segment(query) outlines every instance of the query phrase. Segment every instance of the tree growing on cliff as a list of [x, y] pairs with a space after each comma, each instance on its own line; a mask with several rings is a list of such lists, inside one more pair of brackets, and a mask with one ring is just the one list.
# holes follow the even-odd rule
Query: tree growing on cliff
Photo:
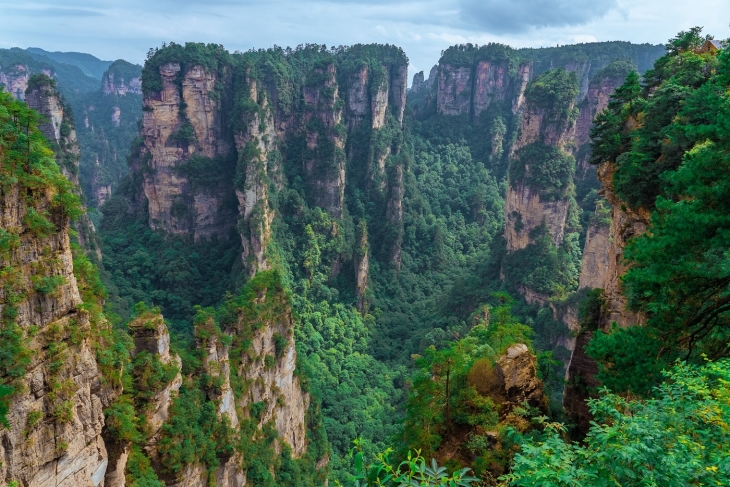
[[666, 381], [654, 391], [656, 398], [645, 401], [631, 400], [603, 391], [600, 398], [588, 400], [595, 421], [583, 443], [569, 443], [564, 438], [564, 426], [550, 423], [541, 439], [526, 441], [515, 457], [511, 473], [502, 478], [512, 486], [519, 487], [537, 486], [572, 487], [588, 485], [598, 487], [620, 485], [626, 487], [697, 485], [729, 486], [730, 479], [730, 361], [726, 360], [697, 367], [678, 363], [666, 376]]
[[[730, 130], [730, 102], [725, 89], [730, 83], [730, 51], [721, 51], [718, 55], [688, 51], [697, 42], [681, 40], [688, 36], [699, 39], [699, 28], [681, 34], [673, 40], [679, 47], [657, 62], [641, 93], [637, 91], [636, 79], [627, 80], [597, 123], [594, 133], [594, 156], [615, 163], [614, 187], [619, 196], [631, 206], [641, 206], [654, 210], [646, 233], [630, 241], [625, 253], [629, 269], [623, 279], [629, 307], [647, 315], [646, 328], [616, 331], [608, 335], [598, 332], [588, 350], [601, 364], [600, 380], [608, 387], [647, 394], [659, 379], [658, 372], [676, 359], [698, 361], [705, 355], [714, 360], [730, 355], [730, 216]], [[636, 353], [642, 349], [651, 360], [641, 359]]]

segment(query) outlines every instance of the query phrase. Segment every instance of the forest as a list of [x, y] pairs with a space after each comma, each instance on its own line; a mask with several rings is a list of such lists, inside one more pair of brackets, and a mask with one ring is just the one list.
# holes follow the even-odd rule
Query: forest
[[[140, 94], [88, 90], [85, 95], [63, 93], [69, 83], [59, 70], [56, 83], [78, 133], [78, 188], [69, 181], [40, 129], [48, 121], [0, 90], [0, 195], [4, 204], [17, 197], [25, 219], [15, 226], [1, 225], [0, 429], [10, 430], [40, 336], [64, 337], [45, 347], [53, 406], [50, 412], [24, 413], [25, 434], [47, 421], [60, 425], [74, 422], [74, 400], [64, 375], [65, 357], [88, 341], [113, 399], [104, 405], [102, 435], [109, 451], [125, 450], [124, 479], [134, 487], [176, 485], [198, 467], [209, 485], [227, 486], [218, 473], [234, 463], [249, 485], [272, 487], [322, 485], [597, 486], [730, 485], [730, 199], [730, 50], [697, 27], [680, 33], [661, 46], [601, 42], [541, 49], [515, 49], [499, 44], [453, 46], [442, 52], [435, 81], [406, 93], [407, 55], [393, 45], [279, 47], [231, 53], [216, 44], [172, 43], [150, 50], [143, 69], [120, 60], [106, 67], [104, 79], [141, 80]], [[40, 264], [22, 265], [18, 257], [32, 239], [53, 241], [69, 222], [80, 315], [55, 328], [21, 325], [28, 297], [63, 299], [68, 280], [53, 270], [61, 259], [43, 250]], [[296, 405], [279, 374], [292, 356], [292, 389], [302, 390], [304, 450], [284, 433], [278, 421]], [[95, 227], [93, 246], [79, 238], [73, 223], [88, 213]], [[169, 357], [138, 345], [169, 332]], [[0, 50], [0, 67], [11, 66], [26, 54]], [[160, 390], [169, 395], [169, 411], [157, 425]], [[223, 415], [222, 398], [230, 389], [236, 414]], [[462, 91], [452, 80], [469, 75], [471, 85]], [[59, 68], [34, 58], [35, 69]], [[32, 76], [27, 94], [43, 79]], [[601, 252], [616, 260], [602, 265]], [[493, 75], [500, 83], [479, 85]]]

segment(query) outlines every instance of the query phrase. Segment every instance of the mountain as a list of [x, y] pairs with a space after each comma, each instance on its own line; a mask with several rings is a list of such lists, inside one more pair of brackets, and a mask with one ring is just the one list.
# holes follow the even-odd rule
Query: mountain
[[[333, 48], [313, 44], [230, 53], [218, 44], [172, 43], [151, 51], [143, 69], [120, 60], [110, 65], [95, 89], [64, 104], [55, 71], [29, 76], [46, 65], [11, 61], [3, 71], [14, 93], [46, 117], [37, 121], [24, 104], [2, 95], [3, 179], [2, 273], [3, 344], [0, 365], [0, 411], [10, 422], [1, 432], [2, 479], [23, 484], [148, 485], [352, 485], [355, 480], [371, 486], [383, 472], [414, 472], [431, 457], [459, 479], [468, 467], [484, 485], [535, 485], [536, 479], [569, 477], [583, 486], [597, 480], [635, 486], [646, 470], [657, 485], [721, 480], [727, 466], [722, 453], [730, 448], [725, 325], [727, 310], [725, 174], [728, 50], [692, 28], [661, 46], [612, 42], [539, 49], [514, 49], [500, 44], [451, 46], [428, 75], [417, 73], [407, 92], [408, 58], [398, 46], [373, 44]], [[424, 483], [435, 486], [437, 472], [424, 471]]]
[[24, 50], [31, 55], [40, 60], [44, 60], [44, 58], [50, 59], [55, 62], [78, 67], [86, 75], [100, 80], [104, 73], [112, 63], [112, 61], [103, 61], [89, 54], [76, 52], [51, 52], [38, 48], [31, 47]]
[[22, 98], [29, 78], [31, 74], [44, 73], [53, 77], [60, 82], [60, 90], [66, 98], [72, 99], [81, 94], [95, 90], [98, 86], [98, 80], [85, 74], [81, 69], [76, 66], [58, 62], [42, 55], [29, 53], [19, 48], [0, 49], [0, 83], [4, 85], [17, 96]]

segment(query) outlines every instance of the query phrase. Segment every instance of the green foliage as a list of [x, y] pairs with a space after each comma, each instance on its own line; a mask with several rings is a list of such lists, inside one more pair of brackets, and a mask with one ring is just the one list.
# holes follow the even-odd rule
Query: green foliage
[[129, 454], [126, 467], [126, 480], [131, 487], [164, 487], [164, 483], [158, 479], [157, 474], [151, 466], [149, 458], [144, 454], [139, 446], [133, 446]]
[[561, 295], [566, 291], [572, 290], [577, 286], [580, 269], [576, 266], [568, 244], [577, 244], [576, 238], [572, 242], [566, 238], [565, 244], [558, 248], [552, 242], [548, 226], [544, 224], [532, 230], [529, 237], [534, 241], [522, 249], [517, 250], [505, 256], [504, 265], [505, 284], [511, 291], [520, 288], [528, 288], [548, 296]]
[[168, 44], [163, 44], [162, 48], [150, 48], [142, 73], [142, 88], [145, 95], [155, 92], [159, 92], [163, 90], [162, 79], [159, 70], [163, 65], [170, 63], [179, 63], [181, 68], [178, 77], [180, 83], [187, 68], [195, 66], [200, 66], [210, 72], [216, 72], [222, 64], [228, 61], [230, 56], [223, 46], [214, 44], [193, 43], [189, 42], [182, 45], [172, 42]]
[[531, 109], [540, 109], [546, 111], [550, 120], [562, 123], [560, 127], [565, 127], [574, 121], [577, 116], [577, 111], [574, 107], [575, 100], [579, 92], [577, 75], [574, 71], [569, 72], [562, 68], [557, 68], [543, 73], [536, 77], [527, 87], [525, 94], [526, 101]]
[[7, 420], [7, 415], [9, 411], [9, 401], [14, 391], [12, 388], [0, 384], [0, 426], [3, 426], [5, 428], [9, 428], [10, 426]]
[[[468, 431], [473, 451], [469, 456], [477, 455], [474, 465], [487, 465], [494, 459], [490, 457], [489, 449], [480, 449], [476, 447], [479, 438], [489, 444], [485, 432], [499, 430], [500, 417], [507, 416], [502, 404], [506, 401], [499, 373], [496, 368], [496, 362], [510, 346], [521, 343], [531, 347], [532, 330], [515, 319], [511, 313], [511, 302], [507, 302], [494, 309], [484, 308], [483, 313], [488, 316], [488, 322], [482, 321], [472, 328], [465, 337], [438, 350], [433, 345], [425, 350], [423, 356], [415, 356], [416, 373], [409, 388], [406, 414], [401, 435], [402, 450], [418, 449], [427, 457], [435, 455], [441, 445], [448, 445]], [[501, 465], [490, 465], [488, 470], [505, 471], [504, 458]], [[460, 455], [450, 455], [456, 459]]]
[[474, 67], [479, 61], [502, 62], [506, 62], [509, 70], [513, 75], [516, 70], [517, 64], [520, 59], [515, 50], [508, 46], [497, 43], [488, 43], [487, 45], [479, 46], [468, 43], [466, 44], [451, 46], [441, 53], [441, 57], [439, 61], [439, 66], [464, 67]]
[[187, 383], [181, 387], [179, 395], [173, 402], [168, 421], [163, 425], [160, 439], [157, 445], [163, 467], [170, 472], [177, 473], [187, 464], [198, 462], [202, 463], [211, 471], [221, 463], [219, 459], [231, 456], [234, 452], [234, 433], [227, 421], [218, 417], [216, 404], [208, 399], [197, 383]]
[[44, 294], [53, 294], [57, 288], [65, 283], [65, 277], [58, 275], [52, 276], [45, 276], [35, 280], [34, 285], [34, 289], [38, 292]]
[[[614, 162], [617, 168], [614, 178], [614, 186], [617, 193], [629, 205], [653, 208], [657, 196], [664, 193], [667, 189], [663, 174], [677, 169], [680, 165], [685, 152], [704, 140], [704, 135], [685, 127], [707, 124], [706, 116], [711, 110], [712, 96], [708, 96], [711, 90], [700, 88], [712, 78], [725, 54], [716, 57], [713, 53], [698, 54], [688, 48], [698, 43], [700, 28], [694, 28], [669, 41], [678, 45], [657, 61], [653, 70], [646, 73], [645, 86], [641, 89], [637, 74], [630, 75], [622, 87], [616, 91], [606, 111], [597, 118], [592, 133], [593, 163], [608, 161]], [[720, 67], [715, 80], [722, 76]], [[704, 104], [700, 113], [697, 104]], [[689, 103], [694, 109], [684, 108]]]
[[593, 79], [599, 71], [615, 60], [626, 60], [636, 65], [640, 74], [651, 68], [655, 60], [666, 53], [664, 45], [634, 44], [624, 41], [613, 41], [611, 42], [603, 42], [585, 43], [545, 48], [525, 48], [516, 50], [521, 56], [533, 61], [533, 70], [537, 75], [556, 66], [564, 66], [571, 64], [577, 68], [587, 70], [587, 79]]
[[[467, 475], [471, 469], [464, 468], [449, 475], [446, 468], [438, 465], [435, 459], [431, 460], [430, 465], [420, 453], [408, 453], [407, 459], [398, 464], [390, 460], [391, 449], [378, 454], [373, 462], [366, 465], [360, 442], [355, 440], [356, 449], [352, 451], [354, 473], [348, 480], [347, 484], [355, 487], [380, 486], [404, 487], [408, 486], [431, 487], [468, 487], [480, 479]], [[337, 487], [343, 486], [338, 482]]]
[[[17, 191], [24, 226], [39, 238], [47, 237], [59, 230], [69, 217], [80, 216], [81, 207], [69, 181], [62, 176], [44, 137], [38, 129], [38, 114], [30, 109], [23, 103], [15, 100], [8, 93], [0, 91], [0, 191], [4, 194], [13, 194], [13, 190]], [[0, 257], [3, 262], [0, 271], [0, 285], [2, 289], [2, 320], [0, 324], [0, 376], [4, 385], [10, 385], [16, 393], [31, 359], [25, 331], [14, 321], [17, 316], [17, 306], [24, 298], [27, 292], [21, 271], [13, 265], [12, 257], [20, 242], [16, 230], [4, 229], [0, 234]], [[60, 283], [60, 276], [36, 278], [34, 282], [40, 292], [52, 292]]]
[[509, 176], [510, 182], [514, 186], [522, 182], [531, 187], [540, 191], [541, 199], [552, 201], [565, 198], [575, 172], [575, 158], [556, 147], [548, 145], [542, 142], [535, 142], [519, 149], [516, 154], [517, 158], [510, 163]]
[[[96, 207], [101, 203], [96, 198], [96, 189], [107, 186], [116, 191], [118, 185], [129, 171], [125, 154], [135, 150], [139, 129], [138, 124], [142, 116], [142, 95], [130, 92], [124, 95], [106, 94], [100, 89], [79, 99], [72, 100], [72, 107], [78, 121], [76, 128], [80, 150], [79, 171], [79, 179], [82, 190], [87, 199], [87, 206]], [[119, 85], [121, 75], [128, 84], [130, 76], [139, 77], [140, 68], [130, 64], [119, 72], [115, 71], [115, 84]], [[123, 66], [128, 63], [117, 61], [110, 68]], [[114, 122], [112, 118], [118, 108], [119, 122]]]
[[599, 399], [589, 399], [589, 407], [595, 419], [584, 443], [568, 443], [562, 437], [563, 428], [560, 424], [549, 425], [542, 439], [527, 441], [515, 457], [512, 472], [503, 479], [513, 486], [566, 486], [589, 485], [593, 486], [730, 485], [730, 464], [727, 454], [730, 449], [730, 412], [729, 403], [730, 363], [725, 360], [696, 367], [678, 363], [666, 376], [666, 381], [654, 390], [655, 399], [643, 401], [626, 399], [603, 390]]
[[[630, 308], [645, 313], [647, 326], [640, 330], [612, 330], [609, 335], [597, 334], [590, 348], [592, 355], [601, 361], [601, 380], [617, 389], [647, 394], [657, 382], [659, 369], [679, 358], [698, 362], [704, 354], [713, 359], [728, 356], [730, 337], [727, 332], [730, 315], [730, 276], [727, 263], [728, 236], [730, 208], [724, 195], [730, 189], [728, 124], [730, 109], [725, 92], [730, 79], [730, 54], [725, 50], [717, 54], [697, 54], [689, 49], [699, 42], [699, 29], [693, 29], [674, 38], [677, 48], [656, 63], [655, 69], [647, 75], [647, 85], [642, 91], [635, 76], [629, 78], [598, 121], [594, 149], [602, 154], [601, 158], [615, 163], [614, 187], [629, 206], [643, 206], [654, 210], [648, 232], [631, 240], [625, 252], [628, 269], [623, 281]], [[652, 357], [642, 359], [640, 351]]]
[[191, 336], [192, 330], [188, 321], [194, 314], [193, 305], [209, 306], [218, 303], [225, 292], [233, 288], [237, 271], [240, 267], [240, 238], [232, 233], [229, 238], [217, 239], [207, 242], [193, 243], [180, 238], [165, 237], [152, 231], [146, 222], [129, 212], [129, 206], [123, 197], [114, 196], [102, 208], [104, 216], [100, 230], [106, 277], [111, 296], [111, 309], [124, 318], [129, 318], [132, 304], [142, 301], [160, 306], [164, 315], [172, 321], [172, 329]]

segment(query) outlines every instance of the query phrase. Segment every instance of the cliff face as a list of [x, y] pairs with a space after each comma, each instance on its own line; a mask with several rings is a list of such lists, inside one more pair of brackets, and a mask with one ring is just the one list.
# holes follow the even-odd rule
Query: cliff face
[[[273, 79], [245, 55], [222, 57], [215, 68], [182, 62], [167, 62], [151, 67], [150, 77], [159, 75], [159, 83], [144, 93], [143, 142], [133, 166], [144, 175], [142, 191], [147, 202], [150, 228], [200, 241], [214, 237], [227, 238], [234, 225], [241, 237], [243, 262], [249, 275], [269, 268], [268, 250], [278, 209], [270, 197], [297, 179], [301, 195], [309, 206], [320, 208], [336, 221], [345, 218], [346, 182], [356, 185], [383, 208], [383, 217], [398, 224], [402, 216], [402, 171], [388, 162], [401, 151], [399, 139], [406, 101], [407, 65], [367, 53], [364, 60], [353, 47], [354, 54], [326, 55], [325, 60], [299, 65], [308, 53], [294, 53], [280, 62], [296, 65], [297, 74]], [[393, 262], [398, 262], [400, 240], [396, 239], [391, 250]]]
[[85, 96], [81, 102], [74, 106], [78, 120], [78, 136], [81, 149], [80, 176], [81, 185], [90, 207], [100, 207], [111, 195], [112, 191], [128, 172], [126, 155], [132, 142], [138, 135], [138, 122], [142, 117], [141, 67], [119, 60], [111, 64], [103, 76], [100, 88], [96, 91]]
[[[14, 479], [27, 486], [101, 486], [107, 465], [107, 453], [100, 435], [104, 422], [103, 409], [110, 405], [117, 393], [112, 376], [97, 363], [97, 352], [104, 348], [104, 336], [110, 326], [83, 305], [79, 285], [86, 286], [85, 278], [77, 280], [68, 233], [69, 225], [64, 209], [53, 200], [55, 195], [70, 196], [70, 188], [40, 184], [41, 176], [33, 187], [24, 187], [24, 178], [8, 186], [0, 196], [0, 231], [5, 237], [0, 259], [2, 337], [4, 352], [12, 355], [2, 359], [0, 381], [15, 391], [9, 403], [8, 428], [0, 429], [0, 482], [5, 484]], [[54, 172], [53, 166], [47, 166], [44, 178]], [[3, 171], [8, 170], [9, 160], [3, 160]], [[40, 218], [46, 219], [39, 231]]]
[[129, 79], [125, 79], [125, 77], [114, 71], [108, 70], [104, 75], [102, 79], [102, 90], [105, 95], [109, 95], [113, 94], [119, 96], [123, 96], [127, 94], [135, 94], [140, 95], [142, 94], [141, 85], [141, 76], [134, 76]]
[[0, 82], [4, 87], [5, 90], [19, 100], [25, 100], [25, 93], [28, 86], [28, 81], [31, 75], [31, 73], [28, 67], [22, 64], [17, 64], [5, 69], [0, 69]]
[[457, 67], [446, 64], [439, 66], [439, 72], [437, 98], [437, 107], [438, 113], [454, 116], [469, 113], [471, 105], [472, 86], [471, 67]]
[[[56, 87], [55, 81], [45, 75], [34, 75], [30, 80], [30, 85], [26, 91], [25, 100], [29, 107], [38, 112], [42, 117], [39, 126], [40, 131], [44, 134], [55, 154], [55, 159], [63, 174], [73, 184], [75, 193], [81, 197], [82, 191], [79, 178], [80, 158], [80, 150], [75, 126], [70, 107], [64, 103]], [[73, 223], [74, 230], [78, 233], [79, 242], [84, 249], [95, 253], [98, 259], [101, 259], [101, 252], [96, 237], [96, 231], [93, 224], [85, 212]]]
[[619, 326], [623, 327], [641, 324], [643, 320], [641, 316], [626, 309], [626, 299], [622, 292], [620, 278], [627, 269], [623, 261], [623, 252], [629, 239], [645, 233], [651, 217], [650, 211], [642, 208], [632, 208], [624, 204], [613, 191], [613, 175], [615, 168], [614, 164], [605, 163], [599, 167], [598, 173], [603, 189], [602, 193], [611, 206], [611, 217], [609, 245], [607, 249], [608, 263], [601, 280], [603, 285], [597, 287], [603, 288], [606, 301], [606, 311], [602, 316], [601, 327], [607, 329], [614, 320]]
[[[512, 148], [510, 178], [505, 203], [505, 237], [509, 254], [526, 248], [535, 242], [535, 230], [544, 225], [548, 232], [553, 247], [560, 247], [564, 240], [571, 207], [575, 202], [572, 197], [570, 176], [573, 167], [558, 169], [563, 172], [562, 181], [550, 183], [555, 188], [545, 186], [544, 178], [539, 177], [547, 170], [555, 171], [556, 161], [560, 161], [559, 166], [572, 166], [574, 162], [568, 153], [567, 145], [573, 142], [575, 126], [569, 115], [573, 110], [574, 101], [569, 93], [566, 100], [552, 100], [549, 104], [533, 91], [525, 99], [518, 139]], [[530, 303], [544, 303], [547, 296], [521, 285], [519, 289]], [[563, 81], [570, 91], [573, 81], [556, 71], [555, 76]], [[535, 81], [537, 91], [542, 78]], [[556, 108], [563, 105], [561, 112]]]
[[[150, 170], [145, 173], [143, 189], [148, 202], [149, 220], [151, 228], [178, 235], [190, 235], [195, 241], [215, 235], [225, 237], [235, 222], [235, 215], [225, 203], [232, 193], [231, 180], [205, 187], [195, 187], [184, 167], [193, 156], [211, 159], [215, 157], [227, 157], [231, 149], [230, 141], [224, 136], [218, 102], [210, 97], [218, 81], [216, 73], [209, 73], [199, 65], [188, 67], [183, 74], [179, 63], [167, 63], [158, 70], [163, 81], [163, 89], [144, 99], [143, 131], [145, 148], [150, 157], [148, 163]], [[183, 78], [181, 83], [176, 82], [179, 75]]]

